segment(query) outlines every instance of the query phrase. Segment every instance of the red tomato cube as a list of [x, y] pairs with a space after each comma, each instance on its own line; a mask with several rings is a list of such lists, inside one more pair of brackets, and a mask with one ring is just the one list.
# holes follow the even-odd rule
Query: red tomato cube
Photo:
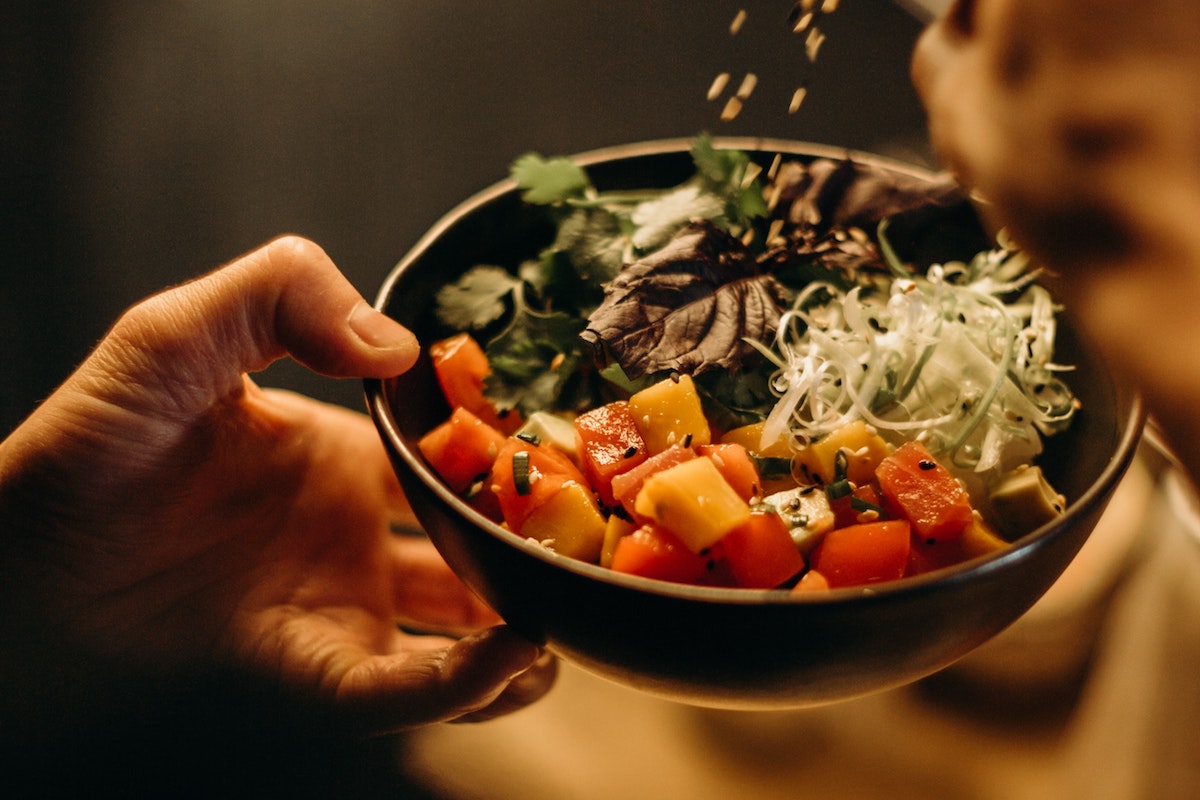
[[519, 413], [511, 412], [502, 416], [484, 394], [484, 382], [492, 369], [485, 353], [476, 340], [467, 333], [460, 333], [434, 343], [428, 349], [437, 378], [447, 401], [451, 408], [463, 407], [505, 434], [511, 434], [520, 427], [521, 421]]
[[908, 565], [911, 542], [911, 526], [906, 520], [889, 520], [879, 522], [858, 524], [832, 530], [826, 534], [812, 555], [812, 568], [824, 576], [830, 587], [856, 586], [898, 579], [904, 576]]
[[805, 566], [805, 561], [792, 538], [787, 526], [777, 513], [755, 511], [747, 522], [739, 526], [720, 540], [720, 550], [738, 586], [745, 588], [769, 589], [779, 586], [799, 573]]
[[645, 443], [626, 402], [618, 400], [587, 412], [575, 418], [574, 425], [580, 444], [580, 458], [583, 471], [602, 501], [610, 508], [616, 505], [612, 487], [613, 478], [643, 463], [649, 455]]
[[611, 568], [617, 572], [679, 583], [696, 584], [707, 583], [711, 563], [708, 557], [694, 553], [669, 531], [652, 523], [648, 523], [620, 539], [614, 552]]
[[923, 539], [943, 541], [958, 538], [972, 518], [972, 508], [968, 494], [962, 484], [944, 467], [936, 461], [922, 443], [914, 440], [903, 445], [881, 462], [875, 473], [881, 490], [890, 508], [910, 522], [917, 536]]
[[748, 451], [743, 445], [735, 443], [706, 444], [696, 447], [697, 455], [710, 457], [725, 479], [743, 499], [749, 501], [756, 497], [761, 497], [763, 492], [761, 480], [756, 466]]

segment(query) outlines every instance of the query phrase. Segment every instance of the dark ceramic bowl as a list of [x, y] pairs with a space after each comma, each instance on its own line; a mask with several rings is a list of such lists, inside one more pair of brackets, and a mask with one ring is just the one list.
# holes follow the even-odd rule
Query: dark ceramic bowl
[[[936, 573], [863, 590], [841, 589], [819, 595], [683, 586], [624, 575], [548, 552], [474, 513], [439, 481], [416, 449], [416, 440], [448, 415], [427, 356], [400, 378], [366, 382], [367, 403], [417, 515], [448, 564], [517, 630], [585, 669], [630, 687], [697, 705], [738, 708], [787, 708], [825, 703], [902, 685], [947, 666], [1015, 621], [1050, 587], [1086, 540], [1135, 452], [1143, 421], [1138, 397], [1113, 381], [1102, 360], [1078, 345], [1065, 324], [1060, 334], [1060, 359], [1078, 366], [1070, 381], [1083, 403], [1071, 430], [1049, 440], [1041, 465], [1070, 503], [1067, 514], [1024, 537], [1005, 551]], [[476, 263], [515, 264], [547, 245], [553, 232], [541, 214], [524, 207], [511, 181], [488, 188], [447, 214], [402, 260], [383, 284], [376, 306], [414, 330], [426, 345], [440, 334], [431, 314], [434, 291]], [[615, 147], [578, 157], [600, 189], [676, 185], [692, 173], [688, 140], [674, 140]], [[778, 151], [802, 159], [846, 156], [846, 151], [776, 140], [724, 139], [717, 144], [741, 149], [767, 164]], [[921, 172], [856, 152], [853, 157], [919, 176]]]

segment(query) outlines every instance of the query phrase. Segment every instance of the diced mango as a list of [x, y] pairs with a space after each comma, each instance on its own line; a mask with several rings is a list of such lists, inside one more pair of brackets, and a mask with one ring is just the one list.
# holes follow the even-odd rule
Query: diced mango
[[658, 453], [675, 444], [686, 447], [703, 445], [711, 443], [711, 431], [694, 383], [689, 375], [681, 375], [666, 379], [633, 394], [628, 401], [630, 411], [650, 453]]
[[613, 557], [618, 543], [623, 537], [628, 535], [638, 528], [638, 524], [617, 514], [611, 514], [607, 520], [600, 557], [600, 565], [611, 569]]
[[796, 456], [797, 466], [811, 481], [828, 484], [837, 480], [837, 464], [839, 451], [845, 454], [845, 477], [855, 484], [863, 484], [872, 480], [877, 466], [890, 452], [889, 446], [864, 420], [857, 420], [838, 429], [801, 450]]
[[765, 422], [756, 422], [727, 431], [719, 440], [723, 443], [733, 443], [740, 444], [750, 452], [762, 457], [773, 458], [790, 458], [793, 454], [790, 446], [786, 439], [780, 437], [771, 442], [763, 442], [763, 431], [765, 427]]
[[529, 512], [520, 529], [521, 535], [541, 542], [557, 553], [589, 562], [595, 562], [599, 559], [605, 538], [606, 521], [600, 511], [590, 490], [582, 483], [568, 482], [541, 504]]
[[638, 515], [651, 519], [673, 533], [693, 552], [698, 553], [711, 546], [732, 530], [749, 519], [751, 512], [749, 504], [730, 486], [709, 458], [694, 458], [654, 474], [647, 479], [635, 501], [635, 509]]

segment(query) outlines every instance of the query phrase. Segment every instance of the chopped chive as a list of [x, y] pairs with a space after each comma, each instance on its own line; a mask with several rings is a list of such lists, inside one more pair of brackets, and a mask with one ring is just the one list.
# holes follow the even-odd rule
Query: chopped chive
[[520, 451], [513, 454], [512, 461], [514, 484], [518, 495], [525, 496], [531, 493], [530, 462], [530, 454], [526, 451]]

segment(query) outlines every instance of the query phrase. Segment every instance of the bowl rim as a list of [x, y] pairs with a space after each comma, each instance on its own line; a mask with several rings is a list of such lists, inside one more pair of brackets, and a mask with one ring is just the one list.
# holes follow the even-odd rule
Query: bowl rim
[[[1147, 415], [1140, 392], [1117, 385], [1118, 394], [1128, 393], [1129, 413], [1122, 422], [1114, 450], [1100, 474], [1060, 517], [1037, 528], [1001, 550], [917, 576], [862, 586], [833, 588], [823, 592], [793, 592], [777, 589], [754, 589], [690, 585], [625, 574], [552, 551], [540, 543], [511, 532], [466, 505], [438, 476], [402, 434], [388, 403], [385, 380], [370, 378], [363, 381], [367, 407], [381, 434], [411, 472], [457, 514], [504, 543], [550, 565], [614, 586], [683, 600], [740, 605], [783, 604], [842, 604], [927, 591], [933, 586], [959, 582], [1005, 569], [1054, 540], [1073, 520], [1103, 505], [1137, 453]], [[860, 150], [775, 137], [713, 136], [712, 143], [715, 148], [780, 153], [813, 158], [853, 159], [926, 180], [939, 174], [923, 166]], [[373, 307], [384, 312], [404, 272], [436, 241], [464, 215], [518, 189], [515, 179], [507, 178], [494, 183], [463, 200], [437, 219], [387, 274], [379, 290]], [[585, 168], [606, 161], [688, 152], [695, 137], [676, 137], [619, 144], [580, 152], [568, 158]]]

